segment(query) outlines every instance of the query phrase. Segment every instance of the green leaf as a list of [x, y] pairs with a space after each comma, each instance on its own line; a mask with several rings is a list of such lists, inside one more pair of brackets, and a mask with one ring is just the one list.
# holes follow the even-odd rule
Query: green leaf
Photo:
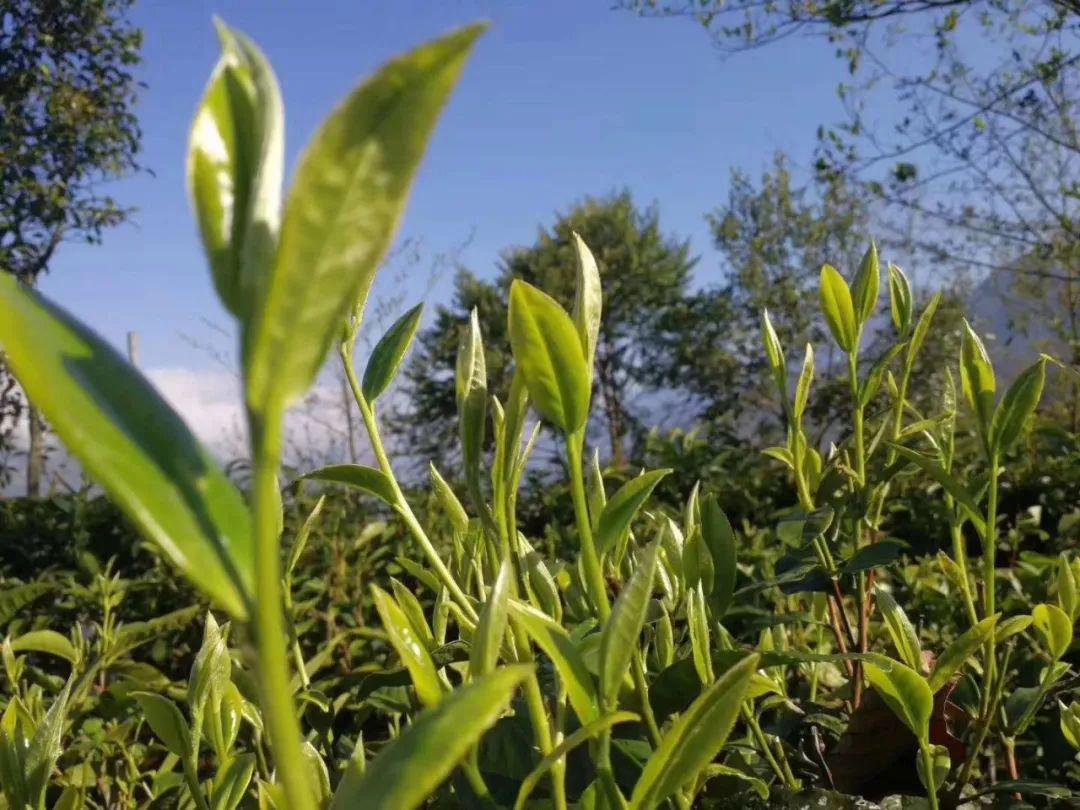
[[710, 599], [714, 620], [720, 621], [730, 606], [734, 596], [737, 573], [737, 558], [734, 532], [728, 519], [713, 495], [709, 495], [702, 501], [700, 509], [701, 536], [710, 553], [713, 563], [713, 587]]
[[274, 256], [280, 220], [284, 152], [284, 111], [277, 80], [265, 56], [246, 36], [219, 23], [218, 30], [223, 49], [196, 113], [189, 140], [187, 160], [187, 180], [201, 236], [219, 298], [228, 310], [246, 326], [253, 306], [259, 299]]
[[509, 559], [503, 559], [499, 572], [479, 616], [476, 630], [471, 641], [470, 658], [470, 676], [475, 679], [493, 671], [497, 663], [508, 618], [508, 602], [513, 573], [512, 567]]
[[62, 739], [72, 684], [70, 680], [58, 694], [47, 712], [35, 729], [25, 753], [25, 766], [26, 780], [30, 802], [35, 806], [44, 807], [45, 794], [54, 767], [62, 752]]
[[471, 488], [476, 488], [480, 479], [480, 464], [484, 443], [488, 399], [486, 364], [478, 313], [473, 307], [466, 330], [462, 333], [456, 360], [455, 375], [456, 402], [458, 411], [459, 435], [462, 448], [462, 462], [467, 482]]
[[616, 712], [604, 716], [582, 726], [568, 736], [543, 757], [522, 782], [514, 806], [514, 810], [524, 810], [526, 803], [534, 788], [547, 773], [571, 751], [617, 724], [638, 721], [640, 716], [629, 712]]
[[719, 679], [694, 700], [687, 710], [676, 719], [645, 766], [634, 788], [629, 804], [630, 810], [651, 810], [695, 778], [715, 757], [724, 745], [737, 717], [748, 685], [757, 668], [758, 655], [749, 655], [726, 671]]
[[138, 701], [148, 723], [155, 734], [172, 754], [182, 758], [186, 756], [193, 750], [190, 730], [179, 709], [174, 702], [158, 694], [147, 692], [135, 692], [131, 695]]
[[74, 664], [78, 658], [78, 653], [70, 640], [57, 632], [46, 630], [31, 631], [11, 640], [11, 647], [14, 652], [42, 652], [62, 658]]
[[239, 805], [247, 791], [254, 773], [256, 763], [254, 754], [241, 754], [232, 759], [216, 777], [212, 795], [211, 810], [235, 810]]
[[787, 397], [787, 369], [782, 346], [778, 336], [771, 322], [767, 309], [763, 309], [761, 319], [763, 340], [769, 365], [781, 399], [786, 403]]
[[922, 671], [923, 665], [921, 645], [914, 627], [903, 610], [888, 592], [880, 588], [875, 588], [875, 596], [877, 603], [895, 647], [902, 660], [910, 667], [917, 672]]
[[1033, 624], [1042, 637], [1053, 659], [1058, 661], [1068, 649], [1073, 639], [1073, 627], [1071, 618], [1056, 605], [1048, 604], [1038, 604], [1032, 610]]
[[456, 83], [468, 53], [485, 26], [473, 25], [437, 39], [393, 60], [351, 92], [325, 120], [300, 158], [285, 208], [277, 252], [260, 310], [255, 316], [246, 358], [247, 403], [258, 412], [277, 412], [309, 388], [349, 312], [362, 306], [377, 268], [397, 229], [414, 175], [441, 110]]
[[1003, 397], [994, 412], [990, 432], [990, 444], [1000, 453], [1007, 451], [1016, 440], [1028, 418], [1034, 414], [1040, 400], [1045, 380], [1045, 359], [1040, 359], [1018, 375]]
[[887, 538], [861, 548], [844, 563], [842, 570], [844, 574], [850, 575], [886, 565], [898, 559], [908, 547], [906, 543], [895, 539]]
[[872, 316], [876, 308], [879, 294], [880, 280], [879, 260], [876, 245], [872, 240], [860, 263], [860, 266], [853, 281], [851, 294], [857, 320], [860, 325], [866, 324]]
[[532, 666], [517, 665], [499, 669], [451, 693], [436, 707], [420, 713], [411, 724], [358, 774], [347, 771], [331, 804], [331, 810], [410, 810], [423, 804], [502, 714], [515, 690], [532, 672]]
[[965, 319], [961, 351], [960, 373], [963, 393], [977, 421], [981, 435], [988, 441], [994, 408], [996, 381], [993, 367], [982, 341]]
[[412, 308], [398, 319], [387, 331], [375, 346], [365, 369], [362, 384], [362, 392], [369, 403], [375, 401], [387, 388], [394, 378], [410, 346], [421, 320], [423, 312], [423, 303]]
[[702, 685], [709, 685], [714, 679], [710, 655], [710, 634], [702, 583], [700, 581], [688, 591], [686, 607], [687, 621], [691, 643], [691, 649], [694, 666]]
[[887, 267], [891, 317], [898, 334], [904, 337], [910, 331], [913, 312], [913, 298], [910, 283], [906, 276], [900, 268], [890, 262]]
[[933, 694], [925, 679], [914, 670], [898, 662], [882, 662], [883, 666], [867, 661], [865, 665], [866, 676], [874, 688], [893, 712], [912, 732], [921, 741], [925, 743], [929, 738], [929, 725], [933, 707]]
[[1009, 618], [999, 624], [994, 635], [995, 640], [995, 644], [999, 644], [1005, 640], [1026, 630], [1032, 625], [1034, 619], [1029, 615], [1017, 615]]
[[586, 365], [591, 380], [593, 372], [595, 354], [599, 339], [602, 315], [602, 293], [600, 276], [595, 258], [579, 234], [573, 232], [572, 237], [577, 260], [577, 270], [574, 305], [572, 311], [572, 318], [584, 350]]
[[814, 357], [812, 344], [806, 343], [804, 359], [796, 387], [794, 401], [794, 413], [797, 420], [802, 417], [808, 402], [810, 389], [814, 374]]
[[566, 433], [574, 433], [587, 421], [591, 389], [590, 378], [582, 345], [573, 321], [556, 301], [540, 290], [516, 278], [511, 286], [508, 319], [508, 329], [514, 360], [523, 378], [533, 405], [543, 419]]
[[1056, 589], [1059, 607], [1075, 622], [1080, 606], [1080, 597], [1078, 597], [1076, 578], [1068, 557], [1063, 551], [1059, 556], [1057, 568]]
[[928, 684], [932, 692], [936, 693], [947, 684], [952, 677], [963, 667], [964, 663], [982, 647], [993, 635], [1000, 614], [996, 614], [977, 623], [952, 642], [937, 659], [928, 680]]
[[930, 745], [929, 750], [931, 773], [926, 773], [926, 765], [921, 751], [916, 759], [917, 772], [924, 787], [930, 792], [937, 793], [943, 785], [951, 768], [951, 759], [948, 749], [941, 745]]
[[389, 477], [378, 469], [356, 464], [340, 464], [319, 468], [303, 475], [298, 479], [342, 484], [358, 489], [381, 500], [391, 506], [395, 506], [396, 498], [393, 484]]
[[615, 548], [629, 530], [632, 522], [655, 488], [659, 481], [670, 473], [671, 469], [661, 469], [643, 473], [622, 485], [604, 505], [597, 522], [596, 545], [598, 552], [602, 555]]
[[624, 676], [629, 670], [632, 656], [638, 654], [638, 641], [645, 619], [657, 567], [658, 542], [654, 542], [642, 550], [636, 568], [615, 602], [602, 631], [599, 652], [599, 681], [602, 706], [614, 708]]
[[429, 462], [429, 471], [434, 495], [443, 508], [454, 530], [463, 533], [467, 531], [469, 522], [468, 516], [463, 506], [452, 489], [433, 464]]
[[571, 705], [581, 723], [589, 723], [598, 716], [596, 690], [590, 673], [578, 649], [567, 632], [549, 617], [518, 602], [511, 602], [514, 619], [553, 662]]
[[178, 416], [139, 372], [89, 329], [5, 272], [0, 274], [0, 342], [8, 364], [27, 393], [71, 453], [123, 511], [193, 583], [238, 618], [245, 618], [254, 579], [254, 561], [249, 513], [239, 492]]
[[820, 278], [820, 295], [822, 311], [833, 337], [842, 350], [850, 354], [855, 350], [858, 337], [858, 326], [850, 290], [846, 282], [838, 271], [830, 265], [826, 264], [822, 267]]
[[374, 584], [371, 589], [374, 603], [384, 629], [403, 665], [408, 669], [418, 696], [425, 705], [432, 706], [438, 704], [443, 697], [443, 693], [436, 669], [429, 653], [404, 613], [391, 596]]
[[290, 548], [289, 554], [284, 571], [286, 577], [291, 577], [299, 560], [307, 546], [308, 541], [325, 504], [326, 496], [321, 495], [308, 515], [297, 534]]
[[985, 536], [986, 530], [985, 521], [980, 515], [978, 506], [969, 491], [955, 478], [935, 459], [901, 445], [889, 442], [889, 446], [904, 459], [915, 464], [928, 474], [949, 493], [964, 510], [964, 515], [975, 527], [979, 534]]
[[[913, 367], [915, 358], [920, 350], [930, 327], [933, 318], [942, 298], [942, 293], [939, 291], [933, 295], [917, 321], [908, 344], [908, 349], [905, 362], [908, 368]], [[949, 380], [952, 385], [950, 375]]]
[[0, 591], [0, 625], [6, 626], [19, 611], [53, 589], [53, 584], [45, 581], [39, 581], [17, 586]]

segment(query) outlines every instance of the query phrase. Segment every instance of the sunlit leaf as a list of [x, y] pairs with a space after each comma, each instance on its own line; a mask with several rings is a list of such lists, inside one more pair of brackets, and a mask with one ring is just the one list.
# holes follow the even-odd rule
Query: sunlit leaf
[[315, 378], [333, 341], [340, 335], [347, 314], [366, 299], [374, 274], [397, 229], [414, 175], [438, 117], [459, 76], [469, 50], [485, 26], [475, 24], [428, 43], [386, 64], [348, 95], [322, 124], [300, 158], [286, 203], [277, 252], [259, 312], [255, 313], [246, 357], [247, 403], [260, 413], [280, 410], [303, 393]]
[[153, 386], [114, 350], [82, 324], [6, 273], [0, 273], [0, 346], [6, 353], [6, 360], [26, 392], [73, 455], [127, 515], [193, 583], [237, 617], [245, 617], [254, 577], [254, 562], [249, 514], [240, 493]]

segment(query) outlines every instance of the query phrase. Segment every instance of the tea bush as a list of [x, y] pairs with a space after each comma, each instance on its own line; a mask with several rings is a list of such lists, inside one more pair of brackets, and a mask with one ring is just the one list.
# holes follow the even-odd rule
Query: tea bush
[[[1050, 358], [1040, 357], [1002, 392], [980, 338], [968, 325], [955, 375], [946, 368], [940, 391], [910, 391], [939, 301], [918, 308], [905, 274], [869, 249], [850, 281], [831, 265], [822, 269], [819, 304], [846, 365], [849, 424], [824, 447], [808, 439], [803, 419], [815, 385], [813, 346], [795, 366], [763, 312], [763, 346], [783, 408], [787, 442], [764, 451], [769, 465], [739, 459], [736, 490], [717, 491], [714, 455], [688, 435], [650, 449], [674, 464], [615, 479], [585, 447], [597, 335], [603, 308], [599, 269], [584, 241], [576, 240], [577, 291], [572, 312], [521, 280], [510, 287], [507, 329], [515, 370], [506, 402], [488, 395], [483, 340], [475, 317], [459, 349], [455, 383], [462, 465], [456, 477], [432, 467], [426, 492], [402, 486], [382, 441], [378, 405], [409, 349], [423, 311], [416, 306], [392, 326], [357, 371], [356, 338], [375, 269], [390, 243], [426, 142], [481, 26], [459, 30], [392, 61], [351, 93], [324, 123], [304, 153], [282, 205], [283, 107], [271, 66], [246, 36], [221, 25], [222, 51], [192, 129], [188, 169], [196, 216], [218, 294], [239, 324], [253, 468], [246, 498], [139, 373], [74, 318], [10, 278], [0, 278], [0, 342], [22, 384], [71, 451], [146, 539], [204, 598], [151, 618], [127, 612], [139, 589], [177, 593], [155, 561], [134, 581], [81, 557], [82, 569], [9, 584], [0, 597], [9, 630], [2, 646], [6, 705], [0, 724], [0, 781], [7, 807], [406, 808], [418, 806], [636, 808], [835, 802], [899, 793], [931, 806], [1071, 798], [1080, 728], [1068, 661], [1079, 604], [1080, 563], [1045, 542], [1071, 530], [1075, 449], [1069, 436], [1056, 473], [1062, 489], [1037, 488], [1060, 522], [1048, 532], [1041, 515], [1008, 513], [1010, 499], [1042, 466], [1013, 464], [1039, 402]], [[281, 484], [283, 413], [310, 385], [332, 348], [339, 355], [377, 464], [327, 466]], [[557, 431], [567, 477], [539, 494], [520, 490], [541, 421]], [[893, 344], [875, 363], [864, 364], [860, 346], [879, 326]], [[341, 505], [345, 497], [371, 504], [360, 527]], [[877, 311], [883, 285], [889, 319]]]

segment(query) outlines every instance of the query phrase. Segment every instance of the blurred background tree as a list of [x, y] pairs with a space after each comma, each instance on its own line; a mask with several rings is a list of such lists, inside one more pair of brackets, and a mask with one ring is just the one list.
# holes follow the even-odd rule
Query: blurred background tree
[[[623, 0], [621, 6], [645, 16], [683, 16], [696, 20], [723, 53], [773, 46], [793, 36], [819, 37], [844, 65], [846, 76], [837, 89], [845, 111], [840, 121], [824, 122], [819, 131], [815, 171], [844, 177], [849, 187], [864, 193], [873, 213], [873, 233], [917, 267], [930, 268], [935, 283], [978, 280], [984, 287], [979, 296], [998, 302], [985, 313], [986, 328], [1004, 341], [1022, 334], [1076, 364], [1080, 362], [1080, 146], [1076, 106], [1080, 93], [1080, 4], [1072, 0], [839, 0], [762, 3], [751, 0]], [[1073, 430], [1080, 428], [1080, 389], [1070, 382], [1071, 395], [1057, 398]]]
[[[103, 183], [136, 170], [141, 133], [133, 110], [139, 85], [134, 72], [140, 60], [142, 34], [127, 18], [133, 0], [0, 0], [0, 268], [32, 286], [45, 273], [58, 246], [65, 240], [100, 241], [104, 230], [123, 222], [132, 212], [101, 191]], [[27, 492], [31, 497], [40, 493], [44, 464], [44, 424], [33, 409], [28, 410]], [[19, 391], [0, 380], [0, 389], [9, 401], [0, 404], [0, 413], [23, 412], [15, 400]], [[9, 442], [17, 418], [4, 420]]]

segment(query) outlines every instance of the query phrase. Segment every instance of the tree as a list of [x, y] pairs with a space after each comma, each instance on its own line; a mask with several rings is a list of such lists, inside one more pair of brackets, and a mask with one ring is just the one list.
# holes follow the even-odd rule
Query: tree
[[464, 269], [457, 273], [453, 303], [438, 308], [434, 324], [419, 335], [413, 359], [404, 371], [403, 404], [391, 420], [391, 427], [410, 454], [447, 463], [448, 448], [455, 446], [456, 414], [452, 380], [459, 335], [470, 311], [476, 307], [484, 336], [490, 392], [504, 401], [509, 387], [510, 362], [507, 347], [505, 302], [511, 280], [519, 277], [541, 288], [570, 308], [575, 290], [576, 260], [571, 234], [578, 232], [596, 256], [604, 286], [604, 317], [596, 355], [594, 420], [589, 434], [601, 443], [614, 465], [621, 465], [639, 442], [652, 390], [647, 383], [653, 377], [645, 365], [653, 336], [669, 309], [678, 306], [688, 292], [691, 272], [696, 260], [690, 256], [688, 242], [662, 233], [656, 207], [638, 208], [628, 191], [603, 197], [587, 198], [560, 216], [551, 228], [541, 228], [533, 246], [510, 249], [502, 255], [494, 280], [486, 281]]
[[838, 0], [761, 3], [756, 0], [626, 0], [623, 5], [645, 15], [682, 15], [696, 18], [720, 47], [728, 51], [768, 46], [792, 36], [820, 36], [844, 63], [849, 76], [837, 87], [846, 108], [843, 119], [819, 130], [818, 169], [847, 176], [873, 196], [875, 229], [885, 242], [906, 253], [914, 267], [929, 266], [945, 280], [971, 271], [1015, 277], [1001, 287], [1026, 291], [1034, 320], [1051, 325], [1073, 364], [1080, 364], [1080, 131], [1076, 107], [1080, 91], [1080, 3], [1070, 0]]
[[[132, 213], [100, 190], [102, 183], [135, 170], [141, 134], [132, 109], [139, 85], [134, 75], [143, 34], [126, 19], [133, 0], [0, 0], [0, 268], [32, 286], [45, 271], [58, 246], [67, 239], [97, 243], [106, 229], [121, 222]], [[28, 494], [38, 495], [43, 468], [43, 425], [35, 410], [30, 409], [30, 443], [27, 472]]]

